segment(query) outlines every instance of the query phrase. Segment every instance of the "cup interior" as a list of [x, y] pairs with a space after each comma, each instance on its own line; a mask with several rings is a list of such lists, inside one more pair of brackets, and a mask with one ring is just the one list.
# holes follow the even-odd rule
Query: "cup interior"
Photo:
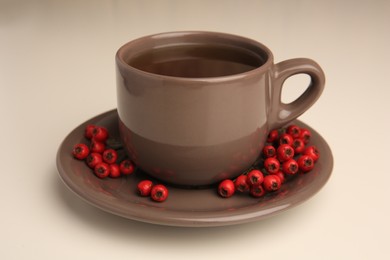
[[241, 74], [257, 69], [264, 65], [269, 59], [270, 54], [266, 48], [258, 43], [242, 37], [218, 33], [194, 32], [176, 32], [149, 36], [130, 42], [122, 47], [118, 52], [118, 57], [130, 68], [153, 74], [164, 76], [188, 78], [199, 78], [220, 77]]

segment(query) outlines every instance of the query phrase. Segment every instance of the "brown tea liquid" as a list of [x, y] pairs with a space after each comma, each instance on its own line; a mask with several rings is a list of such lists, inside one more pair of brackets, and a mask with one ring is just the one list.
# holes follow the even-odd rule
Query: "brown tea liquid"
[[266, 58], [260, 56], [254, 52], [243, 48], [224, 45], [190, 45], [163, 47], [146, 52], [140, 54], [131, 59], [128, 63], [131, 66], [143, 71], [168, 76], [191, 78], [198, 78], [217, 77], [237, 74], [249, 71], [259, 67], [265, 62]]

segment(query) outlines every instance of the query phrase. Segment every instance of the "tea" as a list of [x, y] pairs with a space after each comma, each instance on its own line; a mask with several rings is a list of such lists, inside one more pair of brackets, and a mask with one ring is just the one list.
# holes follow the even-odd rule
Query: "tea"
[[191, 78], [201, 78], [225, 76], [237, 74], [249, 71], [261, 66], [265, 63], [266, 57], [260, 57], [258, 54], [247, 49], [225, 45], [188, 44], [190, 45], [161, 47], [156, 49], [149, 50], [148, 52], [141, 53], [128, 61], [129, 65], [143, 71], [168, 76]]

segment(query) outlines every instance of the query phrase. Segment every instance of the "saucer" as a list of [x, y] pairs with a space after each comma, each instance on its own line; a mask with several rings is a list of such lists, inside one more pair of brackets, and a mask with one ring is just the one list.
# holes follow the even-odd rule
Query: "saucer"
[[254, 198], [246, 194], [236, 194], [228, 199], [221, 198], [216, 192], [216, 188], [192, 189], [185, 189], [167, 185], [169, 192], [169, 198], [163, 203], [154, 202], [150, 198], [139, 196], [136, 191], [136, 187], [139, 181], [148, 178], [143, 172], [137, 171], [131, 175], [114, 179], [110, 178], [100, 179], [95, 176], [90, 168], [82, 161], [74, 159], [71, 153], [73, 147], [76, 143], [85, 142], [84, 129], [87, 124], [92, 124], [106, 127], [109, 131], [111, 137], [119, 138], [118, 125], [118, 115], [116, 110], [111, 110], [87, 121], [75, 128], [64, 140], [58, 150], [56, 161], [60, 177], [68, 188], [90, 204], [110, 213], [134, 220], [162, 225], [195, 227], [216, 226], [222, 226], [257, 221], [284, 211], [296, 206], [310, 198], [320, 190], [327, 182], [331, 174], [333, 166], [333, 158], [330, 148], [324, 139], [313, 129], [299, 120], [294, 120], [294, 124], [308, 129], [312, 132], [311, 143], [316, 145], [322, 155], [313, 170], [306, 174], [300, 174], [284, 184], [280, 190], [274, 193], [270, 193], [261, 198]]

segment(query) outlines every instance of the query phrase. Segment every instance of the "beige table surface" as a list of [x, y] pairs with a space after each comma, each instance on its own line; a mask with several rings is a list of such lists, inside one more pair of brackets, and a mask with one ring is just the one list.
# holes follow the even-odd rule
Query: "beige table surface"
[[[390, 207], [389, 197], [390, 167], [390, 83], [390, 30], [390, 1], [308, 1], [124, 1], [22, 1], [0, 0], [0, 117], [2, 121], [0, 131], [0, 259], [287, 259], [389, 259]], [[318, 131], [331, 146], [335, 161], [333, 175], [325, 187], [314, 197], [302, 205], [266, 220], [234, 226], [213, 228], [180, 228], [152, 225], [129, 220], [101, 211], [81, 200], [64, 186], [58, 175], [55, 158], [58, 147], [66, 135], [79, 124], [92, 117], [116, 107], [114, 53], [123, 43], [144, 35], [177, 30], [201, 30], [227, 32], [252, 38], [265, 44], [273, 50], [276, 62], [295, 57], [308, 57], [317, 61], [325, 71], [327, 78], [326, 89], [318, 102], [300, 118]], [[295, 98], [296, 92], [292, 88], [305, 80], [298, 77], [290, 81], [291, 87], [286, 87], [284, 96], [286, 100]]]

